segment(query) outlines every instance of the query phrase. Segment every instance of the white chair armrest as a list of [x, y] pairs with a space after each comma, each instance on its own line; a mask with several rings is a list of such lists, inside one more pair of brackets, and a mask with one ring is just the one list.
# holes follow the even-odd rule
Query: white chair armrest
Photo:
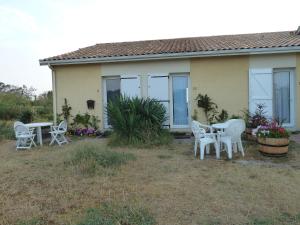
[[203, 124], [201, 124], [201, 128], [202, 127], [208, 128], [210, 133], [213, 133], [213, 130], [212, 126]]

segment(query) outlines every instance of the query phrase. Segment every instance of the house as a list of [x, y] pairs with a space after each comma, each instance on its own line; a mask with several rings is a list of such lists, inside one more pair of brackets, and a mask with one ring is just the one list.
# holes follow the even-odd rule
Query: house
[[[72, 108], [72, 115], [88, 112], [97, 116], [101, 121], [101, 128], [109, 128], [105, 112], [105, 107], [108, 101], [116, 94], [125, 94], [129, 96], [149, 97], [159, 99], [167, 108], [169, 119], [168, 124], [171, 129], [188, 129], [192, 115], [197, 108], [195, 99], [198, 94], [207, 94], [222, 108], [226, 110], [231, 114], [241, 114], [241, 110], [248, 108], [253, 112], [258, 103], [264, 103], [268, 117], [278, 118], [283, 121], [285, 126], [294, 129], [300, 129], [300, 28], [294, 31], [199, 37], [114, 43], [98, 44], [60, 55], [40, 60], [40, 65], [48, 65], [52, 72], [54, 107], [54, 115], [60, 113], [65, 97]], [[95, 104], [94, 109], [88, 109], [86, 100], [93, 100]], [[203, 113], [200, 113], [198, 119], [205, 121]]]

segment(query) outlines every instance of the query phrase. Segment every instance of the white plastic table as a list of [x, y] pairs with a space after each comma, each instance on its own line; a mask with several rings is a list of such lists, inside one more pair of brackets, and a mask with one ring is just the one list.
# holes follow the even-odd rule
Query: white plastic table
[[[224, 122], [226, 123], [217, 123], [212, 125], [213, 128], [217, 130], [221, 130], [219, 131], [224, 132], [227, 127], [228, 129], [228, 123]], [[222, 145], [220, 141], [221, 135], [222, 134], [218, 132], [217, 136], [217, 140], [220, 147], [220, 150], [222, 150]]]
[[25, 124], [26, 127], [31, 128], [36, 128], [37, 130], [37, 141], [40, 145], [41, 146], [43, 145], [42, 138], [42, 127], [48, 127], [53, 125], [53, 123], [51, 122], [39, 122], [37, 123], [33, 123]]
[[228, 123], [224, 122], [226, 123], [217, 123], [212, 125], [213, 128], [216, 129], [224, 131], [224, 128], [225, 130], [228, 126]]

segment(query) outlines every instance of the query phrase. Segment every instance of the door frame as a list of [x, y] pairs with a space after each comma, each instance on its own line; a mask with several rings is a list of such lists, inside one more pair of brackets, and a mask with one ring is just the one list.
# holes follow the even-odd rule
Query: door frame
[[[173, 129], [185, 129], [190, 128], [191, 116], [190, 98], [191, 94], [190, 74], [191, 73], [186, 72], [187, 73], [170, 73], [169, 76], [169, 91], [170, 109], [170, 128]], [[186, 76], [188, 79], [188, 90], [187, 95], [188, 104], [187, 102], [188, 112], [188, 124], [184, 125], [174, 125], [173, 122], [173, 83], [173, 77], [174, 77], [178, 76]]]
[[273, 68], [273, 74], [272, 72], [273, 78], [272, 76], [273, 84], [273, 119], [274, 117], [274, 106], [275, 102], [274, 86], [274, 73], [277, 72], [289, 72], [290, 74], [290, 123], [284, 123], [281, 125], [288, 128], [292, 128], [295, 127], [295, 108], [296, 110], [295, 103], [296, 103], [295, 98], [296, 94], [295, 89], [296, 91], [295, 84], [295, 69], [293, 68]]

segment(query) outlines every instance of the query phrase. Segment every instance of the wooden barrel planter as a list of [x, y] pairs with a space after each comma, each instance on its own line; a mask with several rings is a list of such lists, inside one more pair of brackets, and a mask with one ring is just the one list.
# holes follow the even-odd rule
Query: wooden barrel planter
[[259, 145], [259, 150], [263, 155], [272, 156], [285, 156], [287, 153], [288, 152], [289, 140], [288, 138], [265, 138], [259, 137], [257, 140], [257, 141], [260, 146]]
[[253, 135], [252, 134], [252, 128], [246, 128], [245, 132], [246, 134], [246, 139], [250, 141], [256, 141], [257, 139], [257, 137]]

